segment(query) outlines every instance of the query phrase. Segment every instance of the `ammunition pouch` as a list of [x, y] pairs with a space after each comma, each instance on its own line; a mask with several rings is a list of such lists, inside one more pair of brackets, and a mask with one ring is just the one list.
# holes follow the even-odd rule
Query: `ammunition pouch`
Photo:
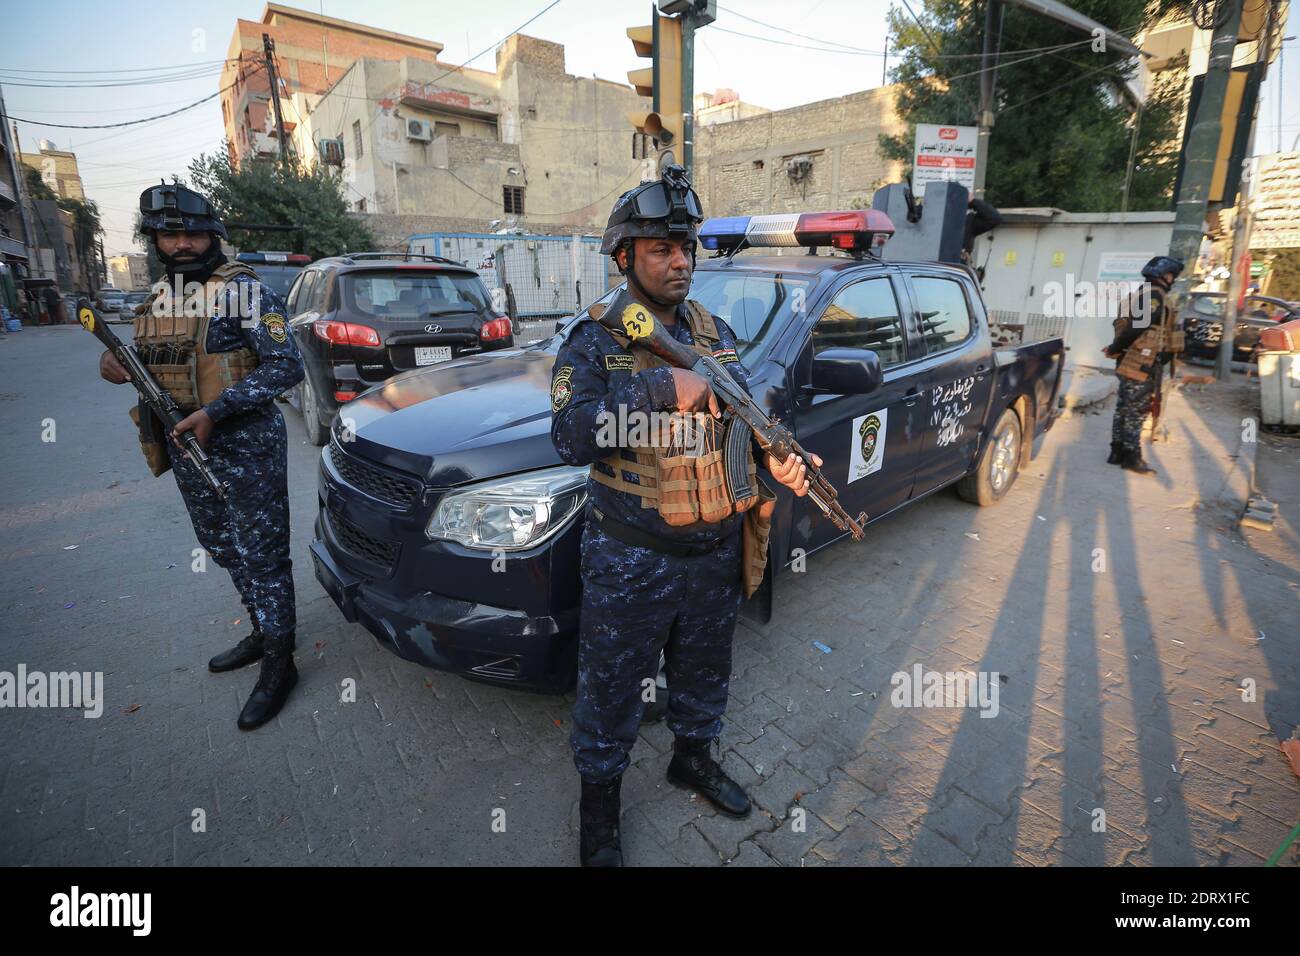
[[[177, 302], [167, 314], [158, 314], [153, 305], [159, 294], [155, 293], [137, 310], [134, 322], [134, 343], [147, 367], [162, 387], [166, 388], [183, 412], [191, 412], [215, 400], [224, 389], [246, 377], [260, 363], [252, 349], [242, 348], [227, 352], [207, 353], [206, 344], [211, 309], [205, 306], [202, 315], [173, 313], [194, 311]], [[226, 264], [215, 272], [205, 287], [205, 294], [211, 302], [226, 282], [241, 274], [256, 275], [249, 268], [240, 264]]]
[[764, 506], [769, 502], [775, 502], [777, 496], [760, 480], [757, 484], [759, 500], [758, 506], [748, 509], [745, 514], [742, 530], [742, 582], [744, 598], [749, 599], [761, 586], [768, 561], [769, 539], [771, 527], [771, 512]]
[[[616, 451], [601, 462], [591, 465], [591, 480], [641, 499], [642, 508], [656, 508], [665, 523], [676, 528], [701, 522], [716, 523], [752, 508], [760, 499], [755, 489], [759, 486], [752, 449], [751, 432], [745, 423], [728, 412], [721, 421], [706, 413], [676, 416], [666, 445], [658, 444]], [[696, 302], [687, 301], [688, 323], [698, 353], [711, 355], [719, 340], [712, 316]], [[635, 358], [632, 374], [666, 364], [646, 349], [631, 347]], [[610, 335], [626, 349], [630, 343], [611, 331]]]
[[142, 401], [129, 409], [130, 416], [137, 429], [141, 450], [152, 474], [156, 477], [160, 476], [171, 468], [171, 461], [165, 444], [169, 439], [162, 423], [152, 411]]

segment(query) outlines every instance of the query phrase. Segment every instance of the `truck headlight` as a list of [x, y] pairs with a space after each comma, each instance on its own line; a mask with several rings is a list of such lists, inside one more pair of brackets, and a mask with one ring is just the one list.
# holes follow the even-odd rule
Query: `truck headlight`
[[484, 483], [450, 493], [442, 498], [426, 528], [426, 536], [433, 540], [450, 540], [469, 548], [484, 550], [522, 550], [534, 547], [558, 533], [585, 504], [588, 467], [560, 466]]

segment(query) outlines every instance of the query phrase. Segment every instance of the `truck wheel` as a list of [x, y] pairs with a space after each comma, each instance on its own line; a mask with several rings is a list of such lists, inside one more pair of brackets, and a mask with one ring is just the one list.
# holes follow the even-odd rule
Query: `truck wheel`
[[1020, 454], [1021, 430], [1018, 416], [1011, 408], [1003, 412], [979, 457], [974, 470], [959, 481], [956, 487], [958, 495], [966, 501], [983, 506], [995, 504], [1007, 493], [1017, 477]]
[[321, 422], [315, 394], [311, 384], [310, 376], [306, 375], [303, 379], [301, 386], [301, 410], [308, 441], [313, 445], [319, 447], [325, 445], [329, 439], [329, 430]]

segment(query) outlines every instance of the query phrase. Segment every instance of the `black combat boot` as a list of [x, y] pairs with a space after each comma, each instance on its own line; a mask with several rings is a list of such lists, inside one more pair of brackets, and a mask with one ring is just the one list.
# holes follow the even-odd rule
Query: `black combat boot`
[[236, 646], [211, 658], [208, 665], [210, 671], [214, 673], [225, 672], [241, 668], [262, 658], [264, 651], [264, 637], [256, 628], [252, 633], [239, 642]]
[[1128, 470], [1140, 475], [1156, 475], [1157, 471], [1144, 462], [1140, 449], [1135, 450], [1126, 450], [1121, 464], [1124, 469]]
[[1122, 443], [1118, 442], [1112, 442], [1110, 446], [1110, 454], [1106, 463], [1113, 465], [1118, 465], [1122, 464], [1124, 451]]
[[751, 811], [751, 802], [741, 787], [727, 776], [710, 754], [711, 741], [674, 737], [674, 754], [667, 771], [667, 779], [676, 785], [700, 792], [721, 811], [735, 817], [747, 817]]
[[585, 867], [621, 867], [623, 863], [619, 832], [621, 776], [606, 783], [593, 783], [582, 779], [580, 805], [580, 853], [581, 865]]
[[238, 727], [243, 730], [250, 730], [260, 726], [274, 717], [281, 709], [290, 691], [297, 682], [297, 672], [293, 660], [294, 634], [279, 638], [267, 637], [264, 641], [264, 653], [257, 682], [237, 721]]

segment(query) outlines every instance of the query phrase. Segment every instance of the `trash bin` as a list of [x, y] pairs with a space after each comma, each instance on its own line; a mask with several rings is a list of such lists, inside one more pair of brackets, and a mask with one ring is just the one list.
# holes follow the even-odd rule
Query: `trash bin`
[[1264, 331], [1260, 336], [1257, 364], [1261, 393], [1261, 420], [1264, 425], [1300, 426], [1300, 320], [1295, 320]]

